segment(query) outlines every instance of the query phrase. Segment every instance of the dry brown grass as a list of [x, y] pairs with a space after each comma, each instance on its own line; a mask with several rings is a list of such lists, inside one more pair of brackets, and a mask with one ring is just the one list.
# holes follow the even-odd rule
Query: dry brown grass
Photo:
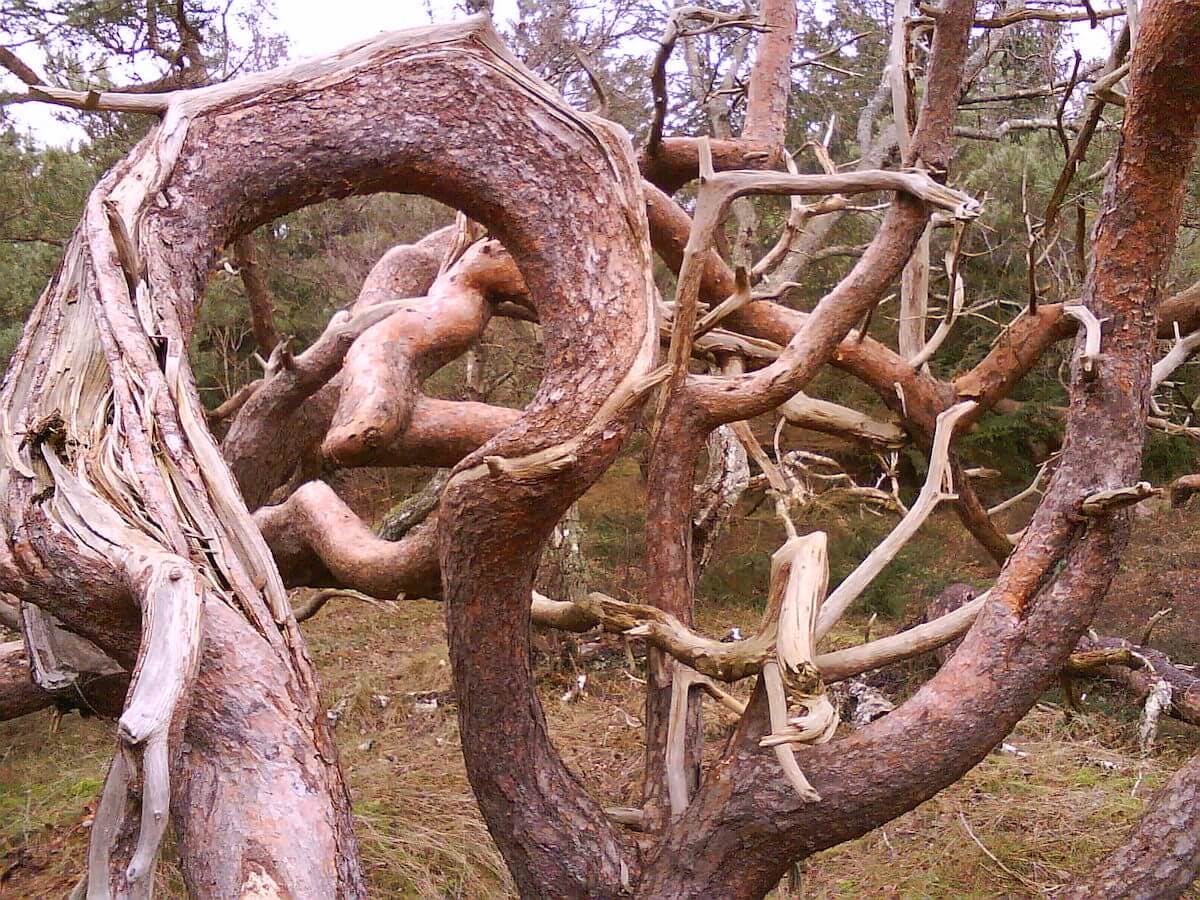
[[1185, 757], [1192, 735], [1178, 735], [1151, 758], [1143, 759], [1135, 747], [1135, 723], [1092, 714], [1066, 721], [1061, 710], [1042, 706], [1031, 712], [1006, 741], [1025, 756], [993, 752], [959, 783], [911, 812], [863, 838], [815, 856], [805, 864], [804, 898], [885, 897], [1047, 897], [1113, 849], [1139, 815], [1145, 801]]
[[[903, 817], [855, 842], [821, 853], [806, 863], [799, 893], [780, 887], [776, 896], [937, 898], [1052, 896], [1055, 888], [1081, 873], [1119, 841], [1152, 791], [1195, 747], [1194, 731], [1168, 722], [1154, 756], [1143, 760], [1136, 749], [1136, 712], [1106, 688], [1092, 687], [1082, 715], [1068, 721], [1058, 708], [1045, 704], [1026, 717], [1009, 740], [1026, 756], [993, 753], [955, 786]], [[462, 766], [455, 709], [451, 703], [426, 712], [414, 706], [410, 692], [447, 692], [451, 683], [440, 607], [426, 602], [385, 609], [337, 599], [305, 627], [328, 704], [344, 710], [336, 732], [354, 799], [360, 846], [375, 897], [512, 897], [511, 882], [479, 816]], [[111, 726], [69, 715], [54, 734], [48, 713], [0, 725], [0, 872], [12, 868], [0, 885], [0, 897], [57, 897], [73, 883], [83, 862], [89, 818], [111, 749]], [[551, 734], [567, 763], [605, 805], [632, 805], [641, 790], [641, 687], [616, 644], [588, 668], [588, 690], [570, 705], [560, 701], [573, 675], [541, 668], [542, 697]], [[892, 574], [889, 590], [904, 591], [981, 573], [978, 560], [956, 536], [954, 523], [938, 519], [917, 544], [908, 570]], [[718, 635], [732, 625], [752, 630], [758, 619], [764, 585], [747, 575], [739, 602], [702, 604], [699, 626]], [[1147, 565], [1190, 565], [1196, 554], [1177, 537], [1187, 524], [1173, 517], [1167, 524], [1173, 535], [1143, 524], [1131, 558]], [[1140, 589], [1151, 577], [1157, 586], [1171, 573], [1127, 568], [1114, 592], [1124, 607], [1158, 608]], [[773, 533], [766, 525], [743, 522], [727, 542], [726, 553], [751, 555], [766, 552]], [[599, 539], [616, 565], [624, 565], [631, 523], [613, 519]], [[1162, 638], [1177, 647], [1188, 645], [1192, 609], [1167, 623]], [[708, 744], [714, 753], [731, 724], [730, 717], [709, 705]], [[168, 850], [159, 896], [184, 896]], [[838, 631], [841, 644], [861, 640], [864, 619], [860, 615]], [[603, 508], [637, 510], [608, 489]], [[885, 618], [876, 633], [897, 626]]]

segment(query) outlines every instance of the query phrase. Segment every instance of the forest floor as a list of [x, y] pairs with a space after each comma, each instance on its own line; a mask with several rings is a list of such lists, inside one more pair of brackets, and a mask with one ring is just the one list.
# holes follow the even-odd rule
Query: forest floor
[[[863, 839], [817, 855], [804, 864], [797, 883], [780, 886], [778, 897], [984, 898], [1045, 896], [1088, 869], [1122, 838], [1150, 795], [1197, 746], [1196, 730], [1165, 718], [1153, 753], [1145, 758], [1137, 746], [1138, 708], [1113, 687], [1094, 681], [1083, 686], [1083, 712], [1067, 718], [1057, 692], [1049, 693], [1004, 742], [957, 785]], [[341, 712], [336, 731], [355, 803], [359, 842], [374, 897], [511, 897], [511, 883], [479, 817], [462, 765], [440, 606], [423, 600], [384, 608], [337, 599], [304, 626], [329, 705]], [[112, 726], [94, 719], [43, 713], [0, 725], [0, 898], [62, 897], [81, 872], [91, 818], [113, 743]], [[605, 805], [634, 805], [639, 792], [641, 660], [631, 667], [619, 643], [612, 640], [581, 663], [587, 686], [571, 703], [562, 701], [576, 674], [550, 653], [539, 665], [546, 717], [554, 740], [569, 765]], [[1120, 575], [1096, 620], [1098, 631], [1139, 639], [1147, 617], [1163, 607], [1175, 610], [1157, 628], [1152, 643], [1181, 663], [1200, 662], [1200, 632], [1194, 625], [1200, 606], [1200, 509], [1140, 518]], [[987, 582], [992, 573], [951, 515], [938, 513], [881, 578], [836, 638], [845, 645], [862, 640], [869, 608], [880, 612], [875, 635], [915, 621], [926, 602], [951, 581]], [[752, 630], [760, 614], [769, 555], [780, 536], [765, 507], [743, 517], [721, 544], [721, 570], [701, 582], [700, 627], [718, 636], [734, 625]], [[637, 470], [630, 462], [584, 499], [585, 551], [606, 572], [604, 586], [622, 597], [636, 595], [642, 505], [628, 495]], [[829, 511], [835, 582], [893, 520], [840, 519]], [[160, 872], [160, 897], [185, 896], [168, 846]], [[733, 724], [728, 714], [708, 705], [708, 745], [715, 748]], [[918, 661], [896, 681], [899, 696], [932, 670]]]

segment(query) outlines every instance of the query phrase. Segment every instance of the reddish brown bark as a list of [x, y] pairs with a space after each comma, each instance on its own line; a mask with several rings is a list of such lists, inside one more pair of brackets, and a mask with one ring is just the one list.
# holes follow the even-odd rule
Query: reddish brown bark
[[[525, 412], [423, 398], [419, 382], [477, 335], [491, 313], [491, 285], [461, 282], [388, 318], [328, 336], [311, 358], [286, 361], [244, 406], [225, 446], [251, 505], [258, 506], [335, 423], [327, 448], [335, 458], [458, 461], [436, 520], [395, 543], [378, 540], [317, 486], [257, 515], [279, 561], [308, 580], [328, 578], [386, 595], [442, 572], [464, 757], [482, 812], [524, 896], [762, 897], [794, 859], [862, 833], [930, 796], [972, 766], [1026, 710], [1060, 667], [1112, 574], [1124, 537], [1122, 516], [1081, 519], [1082, 497], [1137, 477], [1159, 280], [1179, 216], [1181, 187], [1193, 150], [1200, 76], [1187, 51], [1200, 35], [1197, 11], [1182, 0], [1150, 0], [1143, 25], [1151, 50], [1135, 66], [1120, 159], [1106, 197], [1084, 302], [1110, 323], [1095, 379], [1073, 372], [1067, 444], [1050, 492], [962, 649], [927, 687], [890, 717], [834, 745], [796, 751], [821, 801], [801, 801], [757, 742], [768, 727], [761, 688], [720, 761], [700, 785], [697, 740], [690, 741], [691, 807], [669, 824], [661, 791], [667, 676], [663, 657], [653, 658], [647, 708], [647, 827], [665, 842], [642, 860], [557, 757], [548, 739], [529, 664], [529, 598], [540, 548], [560, 514], [608, 467], [631, 428], [658, 345], [640, 178], [624, 133], [566, 109], [521, 71], [482, 22], [385, 41], [350, 66], [342, 60], [242, 91], [222, 87], [214, 106], [191, 108], [178, 162], [126, 238], [97, 229], [105, 211], [97, 202], [81, 253], [99, 296], [84, 296], [98, 325], [115, 408], [129, 433], [117, 438], [138, 467], [135, 499], [154, 521], [147, 538], [205, 576], [201, 656], [192, 702], [172, 720], [173, 803], [187, 888], [196, 897], [236, 896], [259, 878], [291, 896], [355, 896], [363, 893], [345, 793], [295, 621], [269, 604], [281, 594], [275, 571], [242, 564], [259, 541], [240, 502], [217, 503], [222, 483], [192, 456], [210, 448], [184, 427], [183, 412], [200, 410], [183, 355], [207, 262], [233, 236], [307, 203], [368, 190], [417, 190], [459, 207], [492, 230], [519, 266], [546, 339], [546, 378]], [[690, 508], [696, 455], [712, 425], [767, 409], [802, 387], [830, 357], [884, 386], [913, 422], [937, 415], [950, 393], [868, 339], [847, 348], [846, 336], [897, 275], [928, 219], [921, 203], [897, 197], [878, 237], [851, 275], [808, 316], [754, 303], [730, 320], [786, 335], [782, 362], [737, 379], [688, 379], [654, 438], [647, 536], [650, 595], [685, 621], [691, 614]], [[7, 543], [0, 553], [0, 587], [30, 596], [126, 665], [140, 661], [138, 620], [149, 601], [118, 556], [61, 535], [79, 491], [69, 476], [85, 430], [44, 423], [38, 398], [60, 389], [48, 359], [60, 335], [82, 326], [54, 290], [35, 312], [3, 398], [29, 441], [4, 445]], [[910, 160], [944, 172], [973, 3], [952, 0], [938, 11], [925, 100]], [[354, 311], [364, 315], [391, 297], [408, 263], [421, 283], [437, 255], [408, 247], [389, 256]], [[677, 253], [681, 211], [650, 195], [659, 245]], [[127, 286], [146, 287], [158, 318], [152, 331], [135, 315]], [[714, 254], [708, 262], [708, 296], [720, 299], [728, 271]], [[258, 399], [259, 431], [235, 431]], [[104, 183], [121, 180], [155, 136]], [[728, 159], [760, 162], [740, 142]], [[786, 73], [788, 60], [772, 50], [769, 68]], [[1182, 83], [1187, 102], [1163, 104]], [[180, 365], [182, 389], [163, 377]], [[1007, 393], [1003, 372], [988, 396]], [[434, 308], [461, 318], [428, 320]]]
[[22, 641], [0, 644], [0, 721], [16, 718], [54, 704], [52, 695], [35, 684], [30, 676], [29, 661]]
[[[365, 280], [346, 323], [365, 322], [362, 328], [338, 328], [334, 322], [309, 350], [282, 365], [242, 402], [221, 444], [222, 454], [231, 469], [249, 508], [261, 507], [304, 461], [316, 457], [327, 432], [341, 393], [340, 367], [352, 344], [371, 323], [367, 311], [381, 302], [425, 295], [436, 278], [452, 229], [445, 228], [431, 234], [415, 244], [395, 246], [376, 263]], [[276, 436], [287, 433], [290, 439], [280, 442]]]
[[1055, 676], [1108, 585], [1126, 537], [1124, 514], [1083, 522], [1077, 512], [1082, 499], [1094, 491], [1135, 481], [1138, 476], [1154, 336], [1158, 284], [1178, 226], [1186, 175], [1193, 156], [1200, 105], [1200, 66], [1187, 48], [1200, 38], [1200, 9], [1177, 0], [1155, 0], [1146, 7], [1143, 27], [1151, 50], [1135, 60], [1118, 164], [1107, 188], [1095, 238], [1095, 257], [1083, 297], [1095, 314], [1113, 319], [1096, 379], [1085, 381], [1076, 361], [1071, 379], [1071, 404], [1062, 463], [1024, 539], [1005, 566], [985, 608], [958, 652], [927, 685], [895, 712], [834, 745], [804, 749], [797, 759], [823, 800], [813, 805], [800, 802], [756, 743], [766, 726], [761, 688], [728, 753], [719, 762], [685, 816], [673, 826], [639, 889], [644, 896], [760, 897], [783, 873], [791, 860], [862, 833], [924, 800], [974, 766], [1016, 722]]
[[[693, 138], [677, 137], [664, 139], [653, 152], [645, 150], [639, 158], [640, 171], [647, 182], [668, 195], [673, 194], [686, 184], [698, 177], [699, 161], [698, 140]], [[754, 140], [731, 139], [727, 140], [710, 140], [714, 169], [718, 171], [773, 168], [779, 158], [778, 147]]]
[[[1062, 316], [1062, 304], [1041, 304], [1034, 315], [1021, 315], [999, 338], [994, 348], [975, 366], [947, 383], [911, 366], [891, 349], [871, 338], [854, 335], [840, 342], [831, 362], [834, 366], [855, 376], [872, 388], [889, 408], [902, 417], [909, 429], [931, 436], [937, 415], [959, 399], [975, 399], [980, 406], [960, 420], [959, 429], [964, 431], [995, 407], [1056, 343], [1072, 338], [1078, 329], [1078, 321]], [[766, 300], [751, 303], [727, 316], [722, 327], [785, 346], [801, 331], [808, 314]], [[691, 223], [689, 215], [668, 196], [649, 186], [646, 191], [647, 213], [655, 252], [676, 272], [681, 265]], [[1172, 339], [1176, 326], [1183, 335], [1200, 328], [1200, 284], [1193, 285], [1162, 301], [1158, 311], [1158, 337]], [[734, 273], [715, 251], [708, 252], [701, 284], [701, 300], [712, 305], [734, 293]]]
[[[745, 121], [741, 137], [734, 139], [718, 133], [709, 143], [716, 171], [781, 167], [791, 80], [791, 59], [797, 24], [796, 0], [767, 0], [761, 10], [761, 21], [766, 26], [750, 74]], [[656, 188], [670, 195], [698, 176], [699, 163], [698, 142], [692, 138], [662, 138], [661, 131], [666, 102], [665, 65], [674, 43], [672, 38], [663, 44], [655, 63], [652, 81], [658, 107], [648, 143], [639, 156], [639, 165], [644, 178]]]
[[[726, 378], [693, 377], [688, 385], [688, 401], [710, 426], [756, 416], [773, 408], [801, 389], [832, 356], [838, 345], [878, 302], [903, 269], [925, 227], [929, 214], [923, 203], [907, 195], [898, 195], [887, 211], [880, 228], [854, 268], [817, 305], [800, 330], [776, 361], [755, 373]], [[935, 173], [946, 173], [954, 152], [953, 125], [970, 29], [956, 6], [948, 6], [938, 21], [927, 77], [927, 90], [905, 164], [919, 163]]]
[[[697, 421], [674, 405], [663, 419], [653, 442], [647, 481], [646, 548], [645, 562], [649, 583], [647, 595], [653, 604], [690, 626], [693, 620], [695, 578], [692, 545], [693, 482], [698, 458], [708, 436]], [[652, 648], [648, 652], [645, 716], [646, 751], [643, 790], [644, 829], [654, 834], [663, 831], [669, 823], [666, 749], [674, 664], [668, 655]], [[689, 703], [685, 749], [683, 764], [691, 797], [699, 786], [703, 737], [700, 716], [700, 697], [692, 696]]]
[[372, 464], [399, 466], [409, 465], [443, 467], [453, 466], [494, 436], [517, 421], [522, 411], [470, 401], [452, 401], [420, 396], [416, 400], [411, 419], [403, 434], [392, 444], [379, 450], [369, 458]]
[[419, 386], [431, 374], [466, 351], [477, 340], [491, 317], [493, 297], [523, 295], [526, 288], [497, 241], [487, 241], [471, 247], [460, 263], [432, 285], [427, 296], [410, 302], [357, 337], [346, 356], [341, 372], [341, 390], [332, 422], [321, 448], [324, 456], [343, 465], [363, 462], [401, 437], [410, 423]]
[[[467, 102], [464, 116], [486, 119], [505, 136], [479, 151], [494, 155], [496, 176], [466, 212], [498, 231], [522, 273], [545, 334], [545, 374], [537, 394], [517, 422], [459, 465], [445, 492], [440, 509], [440, 559], [448, 611], [448, 632], [467, 770], [484, 816], [524, 896], [618, 896], [636, 876], [636, 863], [623, 839], [560, 761], [549, 743], [533, 684], [529, 656], [529, 600], [540, 547], [561, 514], [610, 463], [632, 424], [631, 409], [619, 410], [604, 426], [588, 425], [630, 375], [648, 372], [658, 343], [649, 306], [653, 293], [638, 176], [629, 147], [606, 135], [598, 123], [565, 125], [547, 132], [521, 103], [474, 111]], [[521, 457], [572, 440], [571, 463], [522, 471]]]
[[275, 651], [242, 617], [219, 599], [206, 604], [202, 664], [186, 727], [178, 780], [172, 791], [171, 805], [181, 867], [189, 897], [220, 898], [248, 896], [248, 885], [259, 884], [265, 893], [274, 883], [280, 896], [291, 898], [366, 895], [358, 874], [357, 850], [350, 825], [350, 799], [336, 764], [337, 750], [325, 726], [310, 721], [315, 711], [296, 695], [288, 673], [276, 664]]
[[746, 116], [742, 134], [743, 139], [760, 141], [771, 147], [783, 145], [788, 117], [788, 104], [791, 82], [791, 63], [797, 25], [797, 6], [795, 0], [764, 0], [761, 10], [762, 19], [768, 26], [768, 31], [760, 38], [754, 65], [751, 72], [748, 89]]
[[[519, 412], [477, 403], [458, 403], [423, 396], [418, 389], [424, 378], [466, 350], [487, 322], [494, 306], [526, 290], [510, 258], [493, 242], [476, 247], [441, 278], [437, 272], [455, 229], [445, 227], [414, 244], [394, 247], [383, 256], [368, 275], [350, 312], [332, 322], [320, 339], [302, 355], [282, 360], [278, 369], [240, 400], [236, 416], [221, 446], [250, 508], [264, 504], [295, 472], [316, 470], [322, 450], [338, 465], [453, 465], [515, 419]], [[282, 447], [275, 437], [286, 432], [290, 438]], [[390, 303], [392, 311], [383, 319], [382, 303]]]
[[[515, 88], [503, 66], [481, 66], [462, 48], [480, 39], [478, 30], [421, 55], [421, 65], [401, 54], [384, 69], [359, 69], [331, 93], [309, 98], [285, 117], [287, 139], [269, 143], [272, 164], [257, 169], [273, 186], [263, 191], [256, 176], [240, 178], [247, 194], [270, 198], [258, 210], [266, 218], [348, 182], [334, 179], [326, 189], [305, 181], [305, 172], [348, 173], [347, 166], [370, 165], [373, 188], [402, 184], [456, 205], [497, 234], [522, 269], [546, 336], [547, 373], [540, 392], [521, 419], [480, 453], [514, 458], [576, 434], [632, 366], [647, 330], [651, 284], [633, 173], [612, 172], [625, 161], [596, 137], [600, 126], [565, 117], [549, 128], [538, 97]], [[442, 566], [465, 760], [485, 818], [523, 891], [553, 895], [614, 892], [622, 881], [623, 843], [555, 755], [545, 735], [528, 668], [529, 591], [538, 545], [560, 513], [613, 456], [629, 423], [626, 413], [577, 449], [578, 464], [552, 476], [514, 482], [478, 466], [479, 453], [465, 461], [449, 486], [440, 513]], [[375, 115], [350, 117], [354, 134], [346, 134], [343, 97], [387, 97], [393, 127], [379, 131]], [[503, 139], [468, 137], [479, 122], [503, 134]], [[597, 199], [593, 203], [561, 204], [564, 193]], [[247, 123], [272, 134], [275, 121]], [[279, 118], [279, 110], [263, 108], [260, 115]], [[610, 148], [620, 148], [617, 137], [603, 137]], [[224, 166], [210, 160], [205, 173]]]
[[258, 262], [255, 242], [251, 235], [242, 235], [233, 242], [235, 260], [245, 287], [251, 315], [251, 326], [258, 348], [265, 359], [280, 341], [280, 336], [274, 320], [274, 303], [265, 277]]

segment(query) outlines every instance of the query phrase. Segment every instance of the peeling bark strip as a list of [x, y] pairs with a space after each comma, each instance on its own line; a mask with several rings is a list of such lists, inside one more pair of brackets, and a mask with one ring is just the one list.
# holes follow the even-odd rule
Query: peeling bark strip
[[[611, 460], [627, 430], [640, 379], [650, 370], [658, 340], [640, 179], [625, 134], [568, 108], [508, 55], [485, 20], [475, 20], [391, 34], [322, 59], [227, 84], [162, 96], [163, 122], [97, 186], [61, 269], [33, 313], [0, 395], [0, 475], [6, 543], [0, 554], [0, 588], [27, 598], [137, 674], [167, 661], [150, 610], [177, 569], [191, 599], [177, 611], [197, 623], [199, 666], [193, 691], [185, 667], [173, 676], [171, 694], [127, 730], [126, 741], [145, 746], [168, 715], [167, 744], [153, 743], [151, 782], [119, 756], [105, 794], [105, 827], [94, 829], [89, 895], [136, 896], [162, 821], [158, 798], [167, 772], [184, 876], [191, 896], [225, 898], [268, 883], [288, 897], [353, 897], [364, 893], [336, 752], [322, 724], [313, 674], [274, 562], [206, 428], [185, 355], [203, 282], [218, 247], [268, 221], [311, 202], [379, 190], [422, 192], [463, 210], [503, 242], [518, 263], [546, 332], [547, 375], [529, 411], [485, 452], [505, 461], [572, 439], [573, 455], [519, 485], [473, 458], [461, 467], [446, 495], [441, 544], [468, 768], [490, 826], [525, 893], [614, 895], [632, 876], [631, 858], [601, 813], [557, 760], [546, 739], [527, 670], [528, 595], [538, 546], [556, 517]], [[142, 790], [145, 803], [125, 803], [125, 789]]]

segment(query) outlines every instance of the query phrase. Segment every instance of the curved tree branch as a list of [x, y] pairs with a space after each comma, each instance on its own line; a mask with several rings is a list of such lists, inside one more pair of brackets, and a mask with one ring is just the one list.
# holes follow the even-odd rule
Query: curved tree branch
[[[239, 896], [247, 879], [293, 896], [360, 896], [363, 892], [346, 795], [319, 709], [314, 679], [278, 573], [207, 430], [185, 357], [201, 286], [213, 253], [237, 235], [310, 202], [380, 189], [419, 191], [461, 208], [502, 240], [523, 272], [546, 334], [547, 377], [529, 410], [486, 448], [501, 474], [475, 456], [453, 478], [439, 519], [455, 678], [463, 697], [488, 697], [485, 711], [464, 701], [462, 731], [469, 772], [518, 882], [529, 891], [615, 893], [636, 869], [623, 841], [554, 755], [544, 732], [527, 666], [529, 580], [544, 531], [617, 451], [641, 389], [658, 341], [638, 173], [624, 134], [570, 109], [510, 57], [484, 19], [449, 26], [394, 33], [287, 69], [170, 96], [162, 122], [97, 188], [59, 274], [34, 313], [0, 397], [5, 533], [15, 537], [0, 552], [2, 588], [31, 597], [126, 664], [138, 644], [140, 607], [123, 572], [166, 551], [185, 563], [183, 582], [216, 586], [201, 597], [202, 657], [185, 724], [171, 731], [165, 754], [185, 880], [193, 897]], [[93, 876], [122, 893], [131, 855], [138, 880], [160, 818], [161, 745], [154, 744], [141, 828], [96, 829]], [[573, 440], [575, 460], [514, 488], [503, 461]], [[104, 801], [106, 824], [142, 776], [115, 766]], [[500, 828], [518, 818], [556, 836], [543, 843], [529, 827]], [[561, 204], [562, 192], [585, 186], [586, 203]], [[517, 772], [517, 792], [487, 788]], [[179, 815], [203, 798], [209, 817]], [[480, 534], [483, 522], [504, 523]]]
[[[1154, 338], [1157, 284], [1178, 227], [1186, 176], [1193, 158], [1200, 107], [1200, 67], [1186, 49], [1200, 38], [1200, 12], [1182, 0], [1152, 0], [1145, 10], [1143, 47], [1154, 47], [1135, 61], [1119, 162], [1107, 189], [1084, 301], [1098, 318], [1113, 316], [1117, 327], [1106, 338], [1096, 378], [1086, 381], [1077, 360], [1071, 375], [1071, 408], [1062, 460], [1046, 498], [960, 649], [935, 678], [896, 711], [833, 746], [807, 748], [799, 762], [824, 802], [804, 805], [780, 781], [756, 744], [767, 726], [762, 692], [757, 693], [726, 755], [685, 814], [670, 830], [659, 859], [684, 857], [694, 862], [685, 874], [664, 865], [650, 867], [641, 888], [649, 895], [696, 891], [731, 897], [757, 896], [782, 875], [790, 859], [865, 832], [935, 793], [981, 759], [1029, 708], [1069, 654], [1115, 570], [1115, 559], [1125, 537], [1122, 513], [1081, 525], [1077, 509], [1084, 498], [1098, 489], [1133, 482], [1139, 469]], [[1188, 98], [1170, 103], [1171, 115], [1162, 115], [1166, 96]], [[747, 885], [745, 871], [762, 872]]]

